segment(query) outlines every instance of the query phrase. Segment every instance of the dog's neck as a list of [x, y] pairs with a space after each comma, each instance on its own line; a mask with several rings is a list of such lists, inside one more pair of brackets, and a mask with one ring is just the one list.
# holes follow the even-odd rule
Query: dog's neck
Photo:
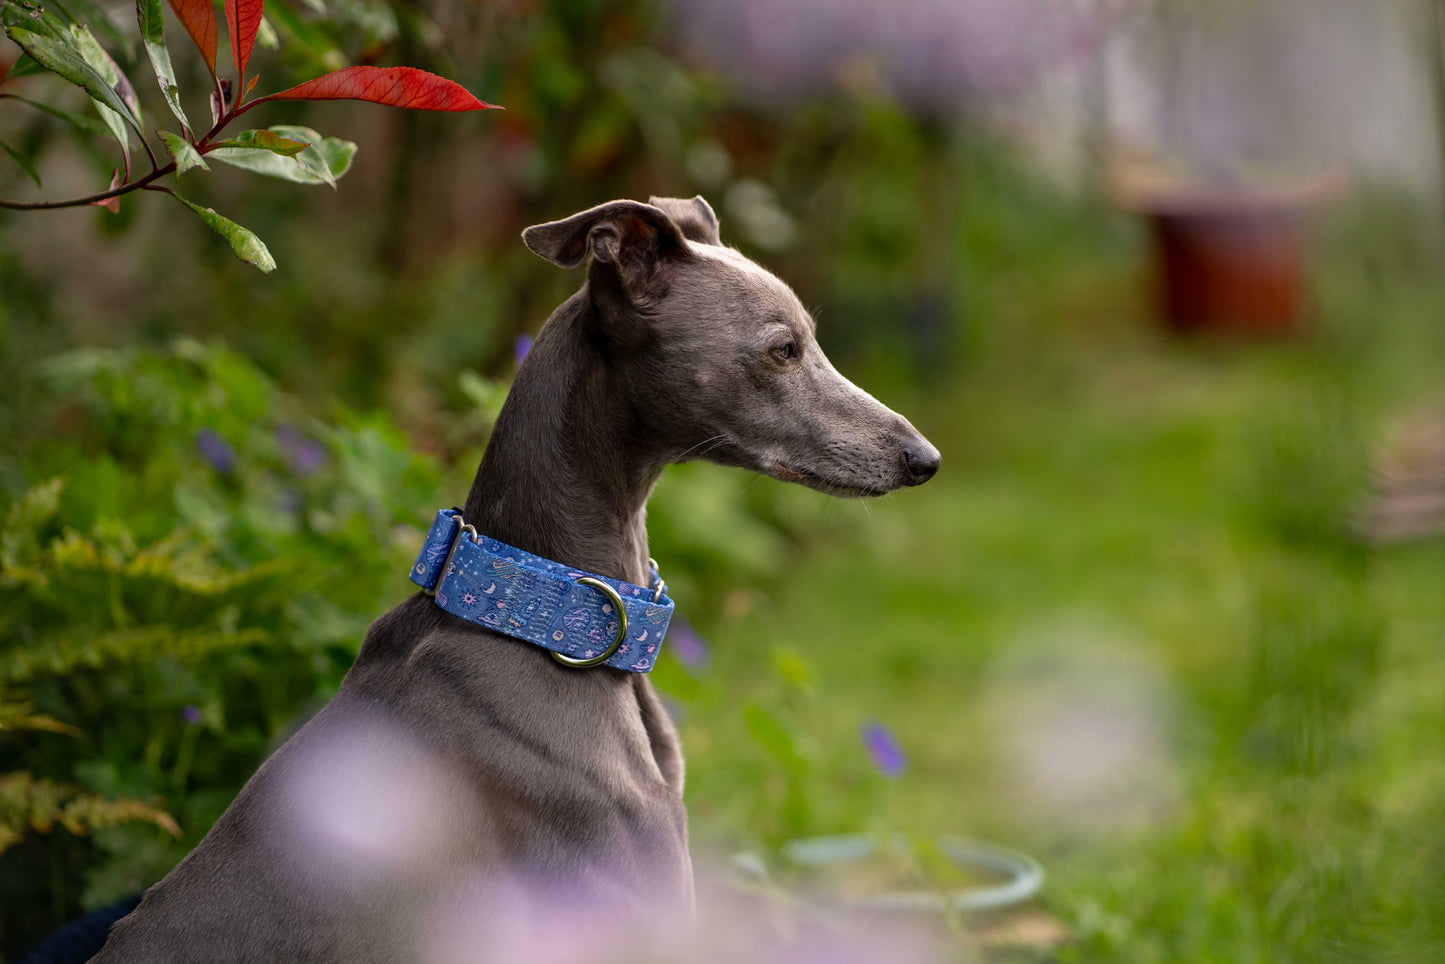
[[646, 586], [648, 550], [644, 508], [664, 462], [647, 450], [598, 340], [586, 287], [558, 308], [541, 330], [515, 380], [495, 426], [463, 510], [465, 519], [483, 534], [570, 566]]

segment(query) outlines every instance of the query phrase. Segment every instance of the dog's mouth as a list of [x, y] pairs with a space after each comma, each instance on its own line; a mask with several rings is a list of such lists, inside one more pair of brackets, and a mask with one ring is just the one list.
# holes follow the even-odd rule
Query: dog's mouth
[[770, 465], [768, 473], [771, 477], [785, 482], [801, 484], [818, 491], [834, 496], [859, 498], [880, 496], [889, 493], [893, 489], [855, 483], [842, 480], [834, 476], [825, 476], [811, 470], [779, 461], [775, 461]]

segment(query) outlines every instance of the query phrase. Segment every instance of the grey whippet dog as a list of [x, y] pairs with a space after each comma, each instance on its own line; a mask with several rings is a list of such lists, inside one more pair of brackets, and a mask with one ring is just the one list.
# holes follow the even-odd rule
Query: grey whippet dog
[[[693, 917], [693, 883], [683, 802], [683, 763], [675, 730], [645, 674], [561, 667], [545, 651], [456, 618], [420, 592], [376, 620], [338, 694], [259, 769], [201, 843], [116, 926], [94, 962], [425, 961], [504, 960], [490, 947], [520, 906], [498, 887], [518, 883], [539, 893], [560, 922], [581, 914], [641, 933]], [[523, 240], [538, 255], [566, 269], [590, 260], [585, 285], [550, 316], [521, 368], [496, 424], [463, 511], [481, 533], [571, 567], [645, 585], [649, 570], [644, 505], [666, 464], [699, 457], [843, 496], [872, 496], [929, 480], [939, 465], [939, 452], [905, 420], [837, 373], [819, 348], [812, 319], [785, 283], [720, 241], [715, 213], [701, 197], [612, 202], [524, 231]]]

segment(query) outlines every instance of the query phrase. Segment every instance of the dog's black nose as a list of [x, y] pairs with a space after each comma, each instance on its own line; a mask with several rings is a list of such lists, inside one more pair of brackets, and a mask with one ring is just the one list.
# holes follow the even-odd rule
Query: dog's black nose
[[931, 479], [937, 473], [941, 460], [941, 456], [937, 449], [926, 441], [921, 439], [916, 443], [906, 446], [903, 452], [903, 460], [911, 485], [919, 485]]

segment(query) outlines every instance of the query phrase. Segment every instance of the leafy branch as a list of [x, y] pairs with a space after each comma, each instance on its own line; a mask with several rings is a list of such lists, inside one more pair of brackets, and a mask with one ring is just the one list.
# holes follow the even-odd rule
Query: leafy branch
[[[306, 184], [334, 184], [349, 168], [357, 145], [303, 127], [283, 125], [222, 136], [232, 122], [259, 105], [280, 100], [358, 100], [409, 109], [455, 112], [494, 108], [452, 81], [415, 68], [355, 66], [337, 70], [285, 90], [250, 98], [258, 78], [246, 72], [262, 22], [264, 0], [225, 0], [224, 11], [236, 81], [218, 76], [216, 66], [219, 26], [211, 0], [168, 0], [173, 12], [200, 51], [214, 84], [209, 96], [212, 125], [198, 137], [183, 108], [168, 48], [160, 0], [135, 0], [140, 35], [163, 98], [180, 127], [180, 134], [158, 128], [155, 133], [170, 160], [163, 164], [144, 133], [140, 104], [132, 85], [86, 25], [77, 21], [58, 2], [54, 13], [37, 0], [0, 0], [0, 25], [25, 54], [0, 81], [50, 71], [86, 91], [102, 122], [0, 90], [0, 98], [25, 104], [58, 117], [89, 133], [106, 132], [120, 144], [123, 166], [114, 170], [109, 188], [80, 197], [34, 201], [0, 199], [0, 209], [43, 210], [99, 205], [118, 212], [118, 197], [140, 190], [166, 192], [195, 213], [227, 240], [238, 257], [268, 272], [276, 266], [266, 246], [249, 230], [181, 196], [173, 186], [157, 183], [164, 177], [209, 169], [207, 158], [254, 172]], [[142, 174], [132, 172], [131, 134], [143, 147], [151, 170]], [[31, 160], [1, 142], [2, 149], [39, 185], [41, 179]]]

